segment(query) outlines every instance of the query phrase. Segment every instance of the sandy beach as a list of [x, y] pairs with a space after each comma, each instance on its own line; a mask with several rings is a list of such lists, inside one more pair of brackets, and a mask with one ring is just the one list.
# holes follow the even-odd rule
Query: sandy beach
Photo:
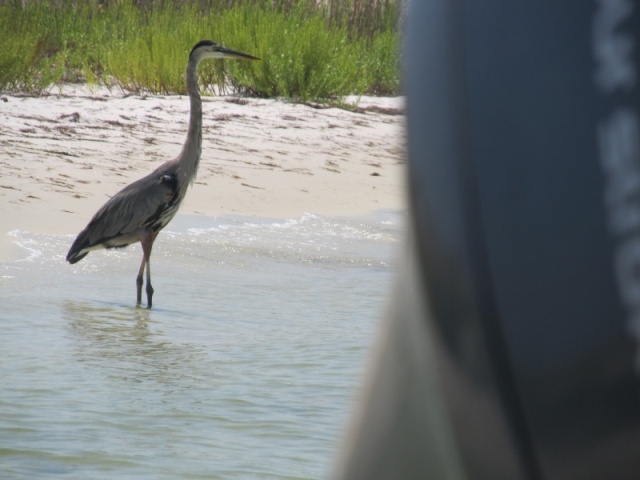
[[[295, 218], [305, 213], [335, 216], [359, 216], [385, 209], [402, 209], [404, 205], [405, 144], [404, 127], [404, 98], [362, 97], [355, 112], [272, 100], [221, 96], [203, 98], [203, 153], [197, 178], [181, 207], [180, 213], [214, 216], [230, 214], [275, 218]], [[46, 233], [77, 234], [106, 200], [127, 184], [143, 176], [178, 154], [186, 137], [189, 103], [186, 96], [127, 96], [118, 91], [74, 85], [53, 89], [50, 94], [39, 97], [0, 95], [0, 260], [11, 259], [16, 253], [9, 231], [18, 230]]]

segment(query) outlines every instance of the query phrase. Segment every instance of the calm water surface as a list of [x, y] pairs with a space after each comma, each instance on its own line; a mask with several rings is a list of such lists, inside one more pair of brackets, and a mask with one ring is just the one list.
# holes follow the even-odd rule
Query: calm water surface
[[366, 219], [338, 219], [306, 215], [297, 220], [279, 221], [234, 217], [211, 218], [180, 216], [158, 236], [152, 259], [154, 309], [135, 308], [135, 278], [141, 257], [139, 244], [120, 251], [97, 251], [72, 267], [63, 260], [74, 237], [12, 232], [15, 242], [24, 249], [24, 259], [0, 264], [0, 479], [59, 478], [63, 479], [276, 478], [327, 478], [392, 279], [403, 222], [402, 214], [385, 212]]

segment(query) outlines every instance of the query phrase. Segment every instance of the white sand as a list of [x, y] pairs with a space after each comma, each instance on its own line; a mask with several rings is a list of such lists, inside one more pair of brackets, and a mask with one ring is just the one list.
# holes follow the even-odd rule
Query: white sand
[[[203, 151], [198, 177], [182, 204], [181, 213], [209, 215], [237, 214], [273, 218], [295, 218], [307, 213], [336, 216], [366, 215], [381, 209], [403, 209], [405, 201], [405, 142], [402, 98], [361, 98], [359, 114], [339, 109], [320, 109], [276, 100], [246, 99], [231, 97], [204, 97]], [[17, 229], [31, 232], [77, 234], [106, 200], [127, 184], [143, 176], [179, 153], [186, 136], [189, 102], [185, 96], [125, 96], [118, 92], [77, 86], [66, 86], [40, 98], [0, 95], [0, 194], [0, 261], [14, 258], [16, 248], [9, 233]]]

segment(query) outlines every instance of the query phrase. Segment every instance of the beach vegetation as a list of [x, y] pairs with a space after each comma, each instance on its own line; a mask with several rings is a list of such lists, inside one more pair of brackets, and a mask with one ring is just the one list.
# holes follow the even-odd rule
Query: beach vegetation
[[399, 23], [404, 0], [89, 0], [81, 2], [70, 0], [0, 0], [0, 89], [36, 93], [66, 82], [100, 83], [132, 93], [185, 93], [186, 56], [195, 42], [206, 38], [262, 58], [262, 62], [210, 62], [202, 65], [200, 71], [202, 83], [211, 92], [246, 94], [263, 97], [284, 97], [302, 100], [335, 99], [352, 94], [394, 95], [400, 93], [399, 58]]

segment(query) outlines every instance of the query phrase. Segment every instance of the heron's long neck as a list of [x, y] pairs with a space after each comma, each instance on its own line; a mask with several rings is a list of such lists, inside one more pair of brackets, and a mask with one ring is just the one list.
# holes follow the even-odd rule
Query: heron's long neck
[[202, 104], [199, 92], [197, 80], [197, 68], [199, 63], [198, 59], [190, 58], [187, 68], [186, 75], [187, 89], [190, 99], [190, 116], [187, 137], [181, 154], [180, 165], [180, 169], [184, 179], [190, 183], [195, 180], [201, 154], [202, 146]]

